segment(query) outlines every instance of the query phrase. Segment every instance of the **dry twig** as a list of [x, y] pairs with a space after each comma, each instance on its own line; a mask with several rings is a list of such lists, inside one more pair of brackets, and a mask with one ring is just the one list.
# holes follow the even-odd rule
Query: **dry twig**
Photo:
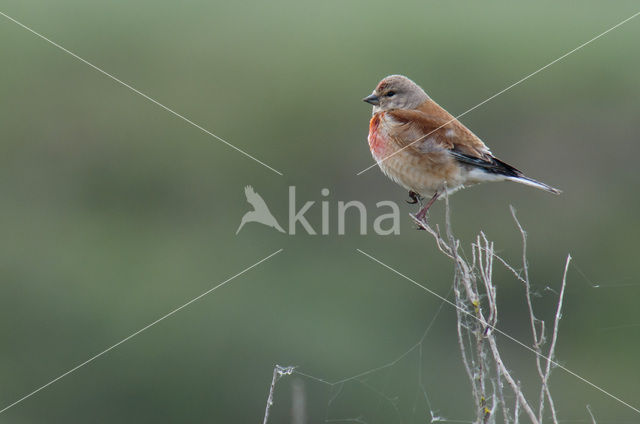
[[293, 373], [295, 367], [291, 366], [285, 367], [279, 365], [275, 365], [273, 372], [273, 375], [270, 387], [264, 415], [263, 424], [267, 424], [269, 416], [271, 406], [273, 405], [273, 400], [276, 384], [279, 379], [284, 375], [289, 375]]
[[[475, 422], [479, 424], [494, 424], [500, 415], [505, 424], [518, 423], [520, 414], [524, 412], [533, 424], [543, 423], [547, 411], [553, 424], [558, 424], [556, 409], [548, 384], [553, 364], [566, 283], [567, 272], [571, 257], [567, 257], [548, 350], [543, 352], [546, 342], [545, 323], [535, 316], [532, 298], [532, 291], [527, 260], [527, 244], [526, 233], [516, 217], [515, 210], [511, 208], [512, 215], [522, 238], [522, 274], [495, 253], [493, 243], [481, 232], [472, 245], [472, 260], [467, 260], [460, 249], [460, 242], [452, 233], [448, 200], [446, 198], [445, 235], [441, 234], [439, 227], [432, 228], [427, 222], [413, 220], [433, 237], [439, 250], [454, 262], [454, 291], [457, 310], [457, 334], [463, 365], [470, 381], [476, 412]], [[520, 383], [504, 363], [494, 331], [498, 322], [497, 288], [492, 279], [494, 258], [504, 265], [524, 286], [524, 296], [527, 307], [537, 370], [540, 378], [540, 389], [537, 407], [525, 397]], [[508, 404], [504, 391], [505, 383], [515, 398], [512, 406]]]

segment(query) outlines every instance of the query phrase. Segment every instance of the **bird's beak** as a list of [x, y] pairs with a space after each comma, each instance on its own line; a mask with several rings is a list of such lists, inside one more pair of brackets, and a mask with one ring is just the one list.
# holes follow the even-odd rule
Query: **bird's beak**
[[377, 95], [373, 94], [371, 94], [363, 99], [363, 101], [371, 104], [375, 106], [381, 105], [380, 104], [379, 98]]

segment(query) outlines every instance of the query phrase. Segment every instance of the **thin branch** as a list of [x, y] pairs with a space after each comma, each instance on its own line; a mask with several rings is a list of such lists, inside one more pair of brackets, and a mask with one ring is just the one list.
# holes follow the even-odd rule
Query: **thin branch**
[[555, 406], [548, 386], [548, 382], [550, 375], [552, 362], [555, 355], [555, 350], [559, 328], [559, 323], [561, 318], [563, 302], [566, 285], [566, 281], [569, 265], [571, 261], [571, 255], [568, 255], [566, 261], [563, 275], [561, 288], [558, 302], [555, 317], [552, 334], [552, 338], [547, 356], [546, 366], [542, 380], [541, 396], [544, 394], [549, 402], [553, 423], [557, 424], [558, 421], [555, 410]]
[[590, 416], [592, 423], [593, 424], [597, 424], [596, 418], [595, 417], [591, 409], [590, 404], [589, 406], [587, 403], [586, 408]]
[[[519, 410], [520, 405], [517, 401], [514, 408], [514, 424], [518, 424], [519, 422], [520, 408]], [[518, 391], [520, 391], [520, 384], [518, 381], [517, 384]]]
[[[510, 205], [510, 210], [513, 218], [521, 235], [522, 241], [522, 256], [525, 290], [525, 295], [529, 316], [533, 341], [533, 346], [537, 354], [535, 359], [536, 361], [536, 366], [539, 376], [543, 383], [540, 390], [538, 412], [538, 420], [542, 423], [544, 414], [545, 400], [552, 396], [545, 396], [548, 391], [545, 381], [545, 375], [541, 361], [542, 351], [542, 347], [545, 342], [544, 321], [538, 320], [535, 316], [531, 296], [531, 286], [529, 277], [527, 255], [527, 235], [525, 231], [517, 218], [515, 208]], [[540, 328], [539, 333], [536, 327], [536, 322], [540, 323]], [[554, 424], [558, 424], [553, 412], [554, 420]]]
[[497, 344], [494, 336], [488, 338], [489, 343], [494, 359], [502, 377], [504, 378], [511, 387], [521, 407], [527, 414], [533, 424], [540, 424], [541, 422], [537, 418], [535, 413], [524, 396], [519, 384], [515, 381], [505, 366], [498, 351]]
[[[501, 413], [505, 424], [518, 423], [522, 411], [533, 424], [543, 423], [544, 409], [548, 405], [553, 423], [558, 424], [555, 407], [548, 385], [555, 352], [570, 256], [567, 260], [553, 327], [549, 351], [543, 366], [542, 348], [545, 344], [545, 322], [535, 317], [527, 256], [527, 236], [512, 207], [511, 212], [522, 238], [522, 272], [519, 272], [496, 253], [493, 243], [481, 232], [472, 244], [471, 261], [466, 259], [452, 230], [448, 198], [445, 196], [445, 232], [443, 236], [438, 227], [432, 227], [425, 221], [413, 220], [433, 237], [439, 250], [454, 262], [454, 291], [457, 308], [457, 335], [464, 368], [470, 381], [476, 412], [476, 423], [496, 423], [498, 409], [502, 407]], [[536, 353], [536, 364], [541, 384], [539, 403], [536, 411], [525, 396], [520, 383], [513, 376], [502, 359], [495, 334], [491, 330], [498, 324], [498, 308], [497, 289], [492, 279], [494, 258], [498, 259], [524, 286], [524, 296], [528, 311], [530, 328], [533, 340], [532, 350]], [[512, 414], [506, 402], [504, 392], [504, 381], [515, 395]]]
[[272, 380], [270, 386], [269, 393], [266, 405], [264, 418], [263, 420], [263, 424], [267, 424], [271, 407], [273, 404], [274, 393], [277, 381], [284, 375], [288, 375], [292, 374], [295, 368], [294, 366], [283, 367], [275, 364]]

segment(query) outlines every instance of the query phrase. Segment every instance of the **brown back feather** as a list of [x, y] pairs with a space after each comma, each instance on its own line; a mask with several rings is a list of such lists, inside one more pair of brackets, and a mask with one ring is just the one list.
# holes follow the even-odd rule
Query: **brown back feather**
[[409, 146], [406, 150], [413, 150], [416, 154], [425, 153], [440, 149], [454, 150], [469, 156], [485, 160], [491, 156], [490, 151], [482, 141], [466, 127], [445, 110], [430, 99], [414, 110], [401, 109], [393, 110], [386, 112], [396, 121], [401, 124], [394, 130], [395, 134], [390, 134], [402, 147]]

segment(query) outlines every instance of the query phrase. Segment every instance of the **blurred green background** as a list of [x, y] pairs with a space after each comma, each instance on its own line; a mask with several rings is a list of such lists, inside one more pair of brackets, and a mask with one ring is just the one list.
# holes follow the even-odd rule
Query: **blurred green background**
[[[0, 409], [278, 249], [285, 251], [0, 415], [0, 423], [54, 423], [261, 422], [274, 364], [296, 365], [305, 373], [333, 381], [385, 364], [411, 348], [434, 317], [440, 301], [355, 251], [358, 247], [445, 296], [450, 288], [453, 268], [424, 233], [415, 231], [406, 214], [415, 208], [404, 204], [406, 193], [374, 168], [360, 176], [354, 174], [373, 163], [366, 142], [370, 107], [361, 101], [387, 73], [408, 74], [453, 115], [460, 113], [638, 11], [637, 2], [367, 2], [47, 1], [3, 0], [1, 10], [284, 173], [275, 174], [0, 16], [0, 236]], [[451, 200], [453, 229], [467, 244], [483, 229], [501, 254], [519, 268], [520, 239], [507, 208], [512, 203], [530, 236], [529, 253], [539, 318], [551, 318], [556, 296], [544, 287], [558, 288], [566, 255], [573, 255], [557, 354], [560, 363], [636, 406], [640, 406], [640, 335], [638, 261], [639, 215], [640, 21], [638, 17], [462, 118], [503, 160], [564, 191], [559, 197], [515, 184], [488, 184], [458, 193]], [[308, 422], [360, 417], [367, 423], [425, 423], [431, 418], [417, 381], [420, 372], [434, 412], [449, 419], [472, 420], [472, 404], [455, 337], [455, 313], [446, 306], [431, 329], [421, 357], [413, 353], [391, 368], [345, 385], [338, 396], [326, 385], [295, 375], [279, 381], [270, 423], [290, 423], [292, 384], [300, 384], [306, 396]], [[330, 188], [332, 236], [287, 235], [253, 223], [234, 235], [243, 214], [250, 209], [242, 189], [249, 183], [263, 196], [282, 225], [286, 225], [288, 185], [296, 185], [298, 202], [323, 200], [320, 189]], [[640, 422], [638, 414], [558, 369], [551, 377], [560, 419], [587, 423], [587, 403], [601, 422]], [[378, 200], [396, 200], [403, 210], [400, 236], [360, 236], [352, 216], [345, 236], [336, 236], [337, 200], [361, 200], [372, 208]], [[521, 286], [496, 263], [495, 278], [502, 307], [499, 327], [530, 343]], [[532, 354], [503, 339], [504, 354], [527, 391], [536, 385]], [[306, 216], [319, 229], [321, 208], [317, 203]], [[430, 212], [433, 222], [443, 222], [442, 201]]]

